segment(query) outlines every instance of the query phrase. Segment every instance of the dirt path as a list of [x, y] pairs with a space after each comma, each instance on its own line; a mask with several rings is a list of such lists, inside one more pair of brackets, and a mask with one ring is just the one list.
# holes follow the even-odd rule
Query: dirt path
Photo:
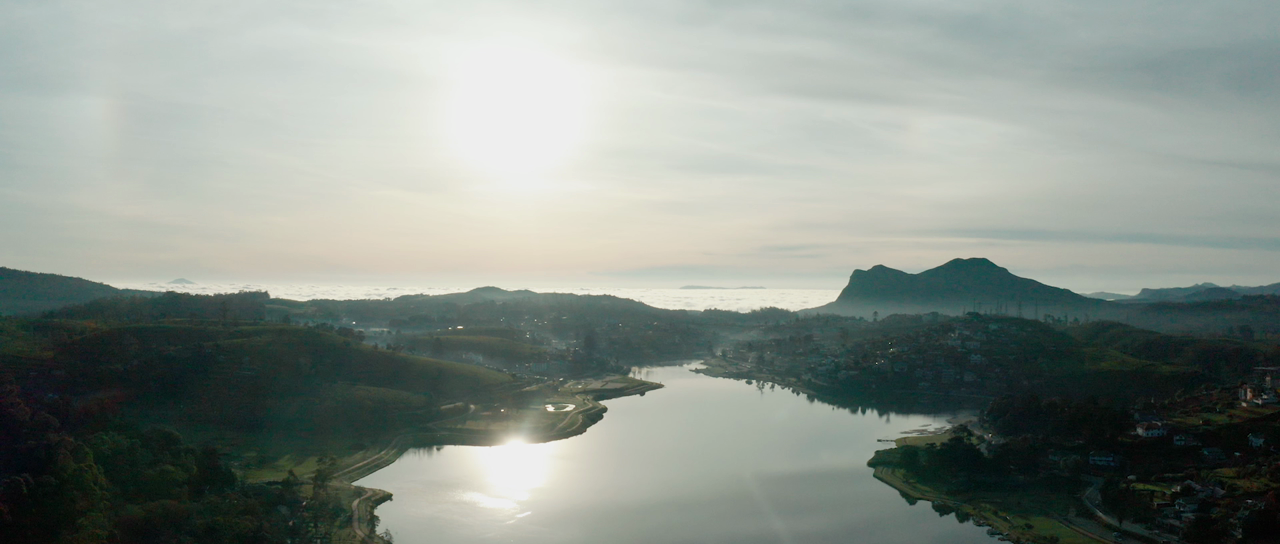
[[377, 491], [372, 489], [366, 489], [363, 495], [353, 500], [351, 504], [352, 516], [352, 529], [359, 540], [364, 541], [368, 539], [368, 535], [365, 530], [365, 525], [362, 518], [362, 509], [359, 507], [361, 502], [377, 494]]

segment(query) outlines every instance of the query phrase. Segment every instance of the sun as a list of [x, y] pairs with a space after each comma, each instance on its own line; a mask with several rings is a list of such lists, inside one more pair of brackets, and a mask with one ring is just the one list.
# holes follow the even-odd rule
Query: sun
[[508, 182], [527, 183], [537, 179], [565, 161], [582, 142], [586, 127], [589, 94], [587, 73], [577, 64], [530, 44], [488, 43], [458, 49], [451, 56], [448, 66], [448, 87], [444, 104], [444, 125], [449, 145], [468, 165], [486, 175]]

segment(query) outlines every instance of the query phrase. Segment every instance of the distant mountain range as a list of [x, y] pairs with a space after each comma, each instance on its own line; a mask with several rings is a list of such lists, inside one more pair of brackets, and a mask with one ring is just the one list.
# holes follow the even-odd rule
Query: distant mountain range
[[1111, 301], [1124, 300], [1133, 298], [1133, 295], [1129, 295], [1107, 292], [1094, 292], [1084, 294], [1085, 297], [1103, 300]]
[[1208, 282], [1185, 287], [1169, 288], [1144, 288], [1136, 295], [1127, 295], [1105, 292], [1088, 293], [1084, 296], [1097, 299], [1135, 303], [1168, 302], [1196, 302], [1237, 299], [1244, 296], [1261, 295], [1280, 295], [1280, 283], [1253, 287], [1234, 285], [1230, 287], [1224, 287]]
[[1226, 300], [1255, 295], [1275, 295], [1280, 294], [1280, 283], [1253, 287], [1235, 285], [1228, 287], [1224, 287], [1211, 283], [1203, 283], [1187, 287], [1171, 288], [1144, 288], [1136, 295], [1127, 299], [1128, 302], [1196, 302], [1214, 300]]
[[1056, 313], [1061, 311], [1086, 312], [1103, 307], [1105, 302], [1015, 275], [985, 258], [953, 259], [938, 267], [916, 274], [912, 274], [880, 265], [867, 270], [855, 270], [846, 286], [834, 302], [807, 312], [868, 316], [872, 314], [943, 312], [953, 314], [969, 311], [999, 311], [1007, 314], [1033, 316], [1040, 312]]
[[[881, 265], [865, 270], [855, 270], [835, 301], [800, 313], [820, 313], [867, 317], [936, 312], [955, 315], [972, 311], [1034, 318], [1051, 317], [1083, 321], [1109, 319], [1168, 332], [1221, 331], [1247, 324], [1259, 331], [1276, 329], [1276, 316], [1280, 314], [1280, 298], [1242, 298], [1251, 295], [1280, 295], [1280, 283], [1255, 287], [1236, 286], [1224, 287], [1209, 283], [1177, 288], [1145, 289], [1133, 296], [1105, 292], [1083, 295], [1015, 275], [985, 258], [956, 259], [915, 275]], [[326, 314], [364, 318], [365, 309], [380, 316], [388, 311], [398, 318], [443, 308], [489, 302], [563, 306], [584, 312], [583, 301], [590, 299], [592, 311], [667, 312], [634, 301], [607, 296], [581, 298], [562, 294], [540, 294], [529, 291], [508, 291], [494, 287], [482, 287], [468, 292], [434, 296], [408, 295], [393, 300], [389, 310], [381, 308], [382, 301], [312, 301], [309, 306]], [[158, 292], [120, 289], [93, 281], [54, 274], [35, 273], [0, 267], [0, 315], [31, 315], [104, 298], [126, 295], [160, 296]], [[272, 308], [300, 304], [273, 299]], [[708, 289], [702, 286], [686, 286], [685, 289]]]

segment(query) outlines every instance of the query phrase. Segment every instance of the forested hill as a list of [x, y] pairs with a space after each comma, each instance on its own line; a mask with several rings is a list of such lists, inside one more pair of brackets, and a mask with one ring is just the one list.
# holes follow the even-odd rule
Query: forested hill
[[406, 295], [390, 300], [312, 300], [303, 304], [318, 316], [342, 316], [358, 322], [386, 322], [394, 320], [420, 321], [433, 318], [482, 320], [491, 318], [493, 326], [513, 314], [549, 317], [568, 317], [574, 320], [614, 319], [652, 321], [654, 317], [688, 319], [688, 312], [656, 308], [637, 301], [606, 295], [586, 295], [555, 293], [538, 293], [526, 290], [507, 291], [496, 287], [481, 287], [467, 292], [441, 295]]
[[867, 270], [855, 270], [848, 283], [834, 303], [813, 309], [814, 312], [869, 316], [873, 311], [885, 315], [893, 313], [925, 313], [935, 311], [949, 313], [990, 310], [1010, 314], [1060, 313], [1065, 310], [1082, 313], [1101, 310], [1107, 306], [1106, 302], [1088, 298], [1065, 289], [1049, 286], [1033, 280], [1020, 277], [984, 258], [955, 259], [935, 268], [916, 274], [912, 274], [880, 265]]
[[504, 388], [521, 387], [509, 375], [481, 367], [403, 354], [361, 343], [358, 331], [321, 324], [307, 327], [268, 323], [236, 313], [241, 306], [260, 314], [265, 293], [215, 296], [177, 295], [147, 299], [116, 297], [60, 310], [56, 319], [0, 318], [0, 543], [249, 543], [330, 542], [335, 527], [352, 525], [344, 516], [353, 497], [327, 485], [336, 461], [326, 453], [305, 471], [314, 473], [305, 489], [297, 474], [280, 470], [280, 481], [266, 486], [241, 477], [252, 471], [272, 473], [279, 462], [316, 455], [316, 451], [341, 453], [437, 421], [442, 406], [484, 398]]
[[74, 304], [83, 303], [106, 297], [125, 295], [144, 295], [152, 293], [130, 290], [123, 290], [104, 284], [78, 278], [53, 274], [30, 272], [0, 267], [0, 315], [34, 314]]

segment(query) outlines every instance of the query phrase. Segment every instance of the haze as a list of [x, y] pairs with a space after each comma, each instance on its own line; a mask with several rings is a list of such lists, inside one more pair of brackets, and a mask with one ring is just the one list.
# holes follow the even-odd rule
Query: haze
[[161, 279], [330, 280], [676, 286], [688, 283], [840, 288], [850, 271], [879, 263], [915, 272], [957, 257], [985, 256], [1019, 274], [1083, 292], [1213, 282], [1250, 285], [1279, 282], [1280, 131], [1280, 5], [1273, 2], [829, 2], [358, 2], [10, 2], [0, 3], [0, 230], [0, 263], [10, 267], [112, 280]]

